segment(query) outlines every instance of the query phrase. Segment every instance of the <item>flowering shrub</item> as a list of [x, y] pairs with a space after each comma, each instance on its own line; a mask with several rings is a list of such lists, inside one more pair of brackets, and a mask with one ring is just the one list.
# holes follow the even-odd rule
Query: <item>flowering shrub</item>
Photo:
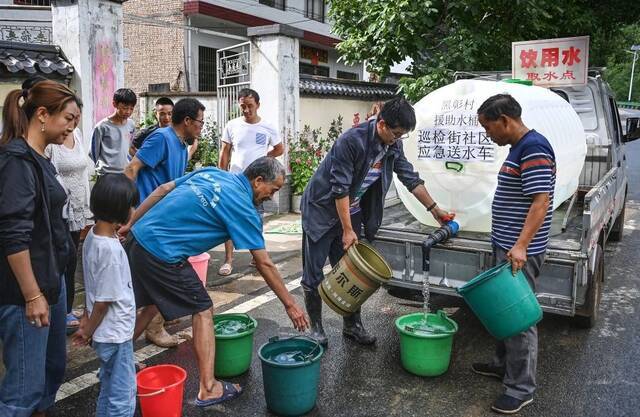
[[292, 193], [295, 195], [301, 195], [324, 157], [340, 134], [342, 133], [342, 117], [339, 115], [337, 119], [333, 120], [326, 136], [322, 136], [321, 129], [311, 129], [308, 125], [293, 138], [289, 137], [289, 160], [291, 175], [291, 181]]
[[198, 138], [198, 146], [192, 158], [189, 162], [187, 170], [190, 171], [208, 166], [218, 166], [219, 150], [219, 136], [218, 127], [216, 122], [210, 118], [205, 121], [199, 140]]

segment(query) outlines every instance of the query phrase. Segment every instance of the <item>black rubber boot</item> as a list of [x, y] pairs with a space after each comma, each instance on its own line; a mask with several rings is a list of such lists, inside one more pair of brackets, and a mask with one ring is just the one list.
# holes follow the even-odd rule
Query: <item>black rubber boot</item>
[[317, 289], [311, 290], [304, 289], [304, 297], [306, 310], [311, 322], [310, 336], [325, 348], [328, 344], [328, 340], [322, 325], [322, 299], [321, 299]]
[[376, 341], [376, 337], [368, 333], [362, 324], [360, 310], [351, 315], [343, 317], [343, 335], [350, 338], [354, 339], [358, 343], [364, 345], [373, 345]]

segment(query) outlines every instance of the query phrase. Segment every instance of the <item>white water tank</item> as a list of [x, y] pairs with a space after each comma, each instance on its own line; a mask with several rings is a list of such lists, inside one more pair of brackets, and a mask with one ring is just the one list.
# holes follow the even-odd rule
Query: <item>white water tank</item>
[[[557, 94], [545, 88], [498, 81], [472, 80], [460, 80], [434, 91], [423, 98], [414, 106], [417, 120], [416, 128], [404, 143], [405, 155], [419, 173], [431, 195], [442, 209], [454, 212], [462, 230], [481, 232], [489, 232], [491, 228], [491, 206], [497, 183], [497, 174], [509, 151], [509, 146], [499, 147], [491, 141], [477, 119], [477, 108], [490, 96], [503, 93], [511, 94], [521, 105], [523, 122], [529, 129], [534, 129], [546, 137], [552, 145], [556, 158], [557, 169], [554, 202], [554, 210], [576, 191], [586, 152], [585, 132], [578, 116], [570, 104]], [[418, 201], [396, 178], [396, 188], [403, 203], [420, 223], [436, 226], [435, 220]]]

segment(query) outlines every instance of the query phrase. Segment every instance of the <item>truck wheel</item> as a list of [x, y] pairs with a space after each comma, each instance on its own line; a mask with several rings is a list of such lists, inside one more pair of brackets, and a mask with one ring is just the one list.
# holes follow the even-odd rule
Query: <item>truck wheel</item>
[[612, 229], [608, 237], [608, 241], [614, 242], [618, 242], [622, 240], [625, 220], [625, 216], [626, 200], [620, 213], [613, 224]]
[[596, 264], [594, 273], [589, 273], [589, 288], [588, 288], [585, 300], [585, 305], [577, 311], [574, 321], [577, 326], [583, 328], [590, 328], [594, 327], [598, 319], [604, 276], [604, 254], [601, 246], [599, 243], [596, 248]]

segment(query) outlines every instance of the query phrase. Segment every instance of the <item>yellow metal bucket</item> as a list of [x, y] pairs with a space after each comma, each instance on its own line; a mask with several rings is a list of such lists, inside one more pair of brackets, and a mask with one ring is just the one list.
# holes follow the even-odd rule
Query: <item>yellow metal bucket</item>
[[319, 295], [329, 307], [342, 316], [348, 316], [357, 311], [361, 306], [380, 286], [388, 281], [392, 276], [391, 268], [374, 247], [359, 241], [356, 245], [351, 246], [347, 252], [333, 269], [327, 274], [319, 287]]

